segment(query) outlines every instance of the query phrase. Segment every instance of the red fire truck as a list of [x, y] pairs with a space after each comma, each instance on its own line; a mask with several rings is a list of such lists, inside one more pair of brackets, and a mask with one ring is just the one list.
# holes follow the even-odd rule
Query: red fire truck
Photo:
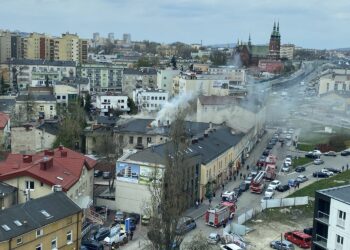
[[205, 220], [207, 225], [216, 227], [220, 226], [224, 223], [227, 223], [231, 215], [233, 217], [235, 213], [237, 207], [235, 203], [229, 202], [222, 202], [222, 203], [213, 208], [209, 208], [206, 213], [205, 216]]
[[265, 178], [266, 180], [271, 181], [275, 179], [276, 177], [276, 167], [277, 157], [273, 155], [269, 155], [266, 159], [265, 166], [265, 173], [266, 171]]
[[259, 171], [258, 173], [252, 181], [250, 185], [250, 189], [252, 193], [262, 193], [265, 185], [265, 176], [266, 172], [264, 171]]

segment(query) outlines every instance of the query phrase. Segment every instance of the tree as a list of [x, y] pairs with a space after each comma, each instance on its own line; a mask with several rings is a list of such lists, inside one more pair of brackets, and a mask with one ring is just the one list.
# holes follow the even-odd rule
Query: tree
[[130, 110], [129, 110], [128, 114], [136, 114], [138, 113], [138, 109], [134, 101], [129, 97], [128, 96], [127, 104]]
[[206, 237], [204, 237], [202, 233], [198, 233], [196, 234], [195, 234], [191, 241], [184, 243], [182, 249], [189, 250], [218, 250], [221, 248], [218, 246], [209, 244]]
[[153, 179], [149, 186], [149, 188], [151, 195], [151, 199], [149, 212], [151, 216], [148, 237], [151, 243], [151, 248], [157, 250], [167, 250], [173, 249], [174, 245], [178, 246], [181, 244], [182, 238], [177, 236], [176, 231], [178, 220], [186, 209], [187, 199], [187, 189], [185, 189], [185, 185], [186, 181], [183, 177], [189, 166], [186, 164], [184, 155], [180, 154], [186, 147], [186, 138], [184, 117], [185, 116], [184, 112], [177, 112], [171, 126], [170, 136], [171, 142], [167, 144], [169, 148], [165, 149], [164, 158], [165, 165], [161, 175], [162, 177], [159, 182], [159, 173], [155, 171]]
[[171, 60], [171, 64], [173, 68], [173, 69], [177, 69], [177, 64], [175, 56], [173, 56]]
[[85, 97], [85, 101], [84, 110], [88, 113], [89, 113], [92, 105], [91, 104], [91, 95], [88, 93]]
[[211, 52], [210, 59], [212, 61], [213, 65], [219, 66], [222, 65], [226, 65], [227, 59], [227, 57], [225, 53], [221, 51], [217, 50], [212, 53]]

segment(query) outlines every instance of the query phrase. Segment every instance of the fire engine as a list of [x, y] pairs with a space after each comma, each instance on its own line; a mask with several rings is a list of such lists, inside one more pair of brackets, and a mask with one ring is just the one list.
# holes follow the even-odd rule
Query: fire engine
[[216, 227], [221, 226], [224, 222], [225, 224], [229, 220], [230, 216], [233, 217], [235, 213], [237, 207], [235, 203], [229, 202], [222, 202], [222, 203], [213, 208], [209, 208], [206, 213], [205, 216], [205, 220], [207, 225]]
[[265, 170], [266, 174], [265, 175], [265, 179], [269, 181], [271, 181], [275, 179], [276, 177], [276, 167], [277, 157], [273, 155], [269, 155], [266, 159], [265, 165], [266, 163]]
[[252, 181], [250, 187], [251, 192], [254, 193], [262, 193], [263, 190], [265, 185], [265, 178], [266, 172], [264, 171], [259, 171], [258, 173]]

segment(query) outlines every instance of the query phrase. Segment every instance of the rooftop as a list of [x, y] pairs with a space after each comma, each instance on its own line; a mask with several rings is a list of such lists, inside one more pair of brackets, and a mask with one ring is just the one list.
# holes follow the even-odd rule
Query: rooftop
[[44, 122], [37, 127], [38, 128], [36, 129], [43, 130], [47, 133], [54, 135], [58, 135], [59, 127], [60, 126], [57, 120], [45, 120]]
[[16, 99], [16, 101], [56, 101], [56, 97], [54, 95], [48, 94], [41, 94], [35, 95], [37, 94], [33, 94], [31, 95], [19, 95]]
[[11, 64], [24, 65], [37, 65], [56, 66], [76, 67], [76, 63], [73, 61], [55, 61], [45, 60], [37, 59], [39, 60], [27, 59], [17, 59], [13, 58], [11, 59], [7, 62]]
[[31, 155], [13, 154], [9, 154], [5, 160], [0, 163], [0, 181], [12, 179], [21, 176], [29, 176], [50, 186], [57, 185], [61, 185], [64, 191], [69, 190], [80, 178], [84, 165], [89, 169], [94, 168], [96, 161], [82, 154], [64, 147], [60, 147], [51, 151], [47, 150]]
[[17, 188], [14, 187], [3, 182], [0, 182], [0, 194], [3, 194], [5, 196], [12, 193], [16, 191]]
[[350, 205], [350, 194], [349, 196], [350, 190], [350, 185], [344, 185], [346, 186], [342, 186], [326, 189], [315, 191], [321, 193], [329, 197], [337, 200], [348, 204]]
[[31, 200], [23, 204], [16, 205], [10, 208], [6, 209], [0, 211], [0, 242], [19, 236], [44, 226], [80, 212], [81, 211], [80, 207], [71, 200], [62, 192], [55, 192], [43, 197]]
[[157, 75], [157, 70], [154, 68], [148, 68], [136, 69], [128, 68], [124, 68], [123, 73], [123, 74], [134, 75]]

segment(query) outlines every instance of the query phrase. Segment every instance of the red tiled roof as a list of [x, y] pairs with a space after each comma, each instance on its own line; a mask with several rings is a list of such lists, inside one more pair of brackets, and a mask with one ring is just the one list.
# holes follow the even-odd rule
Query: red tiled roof
[[[20, 154], [9, 154], [5, 161], [0, 162], [0, 181], [12, 179], [21, 176], [29, 176], [42, 182], [52, 186], [55, 185], [61, 185], [64, 191], [68, 191], [80, 178], [84, 165], [89, 170], [93, 169], [96, 165], [96, 161], [82, 154], [69, 149], [61, 147], [53, 150], [52, 154], [45, 154], [45, 151], [31, 156], [32, 158], [31, 162], [26, 163], [23, 159], [24, 155]], [[44, 169], [40, 165], [45, 161], [52, 161], [52, 166]], [[62, 155], [62, 152], [67, 152], [66, 156]]]
[[0, 129], [4, 129], [6, 126], [10, 118], [8, 117], [10, 116], [2, 112], [0, 112]]

